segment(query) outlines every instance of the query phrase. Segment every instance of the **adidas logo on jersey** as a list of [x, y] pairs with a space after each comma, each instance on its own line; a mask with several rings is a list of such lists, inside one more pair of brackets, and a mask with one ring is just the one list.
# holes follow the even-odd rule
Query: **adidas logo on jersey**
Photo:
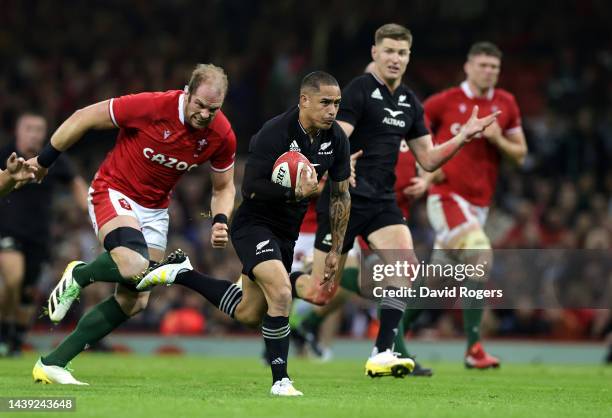
[[143, 155], [151, 161], [159, 164], [169, 168], [174, 168], [180, 171], [189, 171], [194, 168], [198, 166], [198, 164], [194, 164], [190, 165], [184, 161], [180, 161], [176, 158], [167, 156], [163, 154], [159, 153], [155, 153], [153, 149], [148, 147], [143, 149]]
[[378, 87], [372, 92], [371, 96], [372, 98], [380, 100], [383, 100], [383, 97]]
[[301, 152], [301, 150], [299, 146], [295, 140], [293, 141], [292, 141], [289, 147], [289, 149], [290, 151]]

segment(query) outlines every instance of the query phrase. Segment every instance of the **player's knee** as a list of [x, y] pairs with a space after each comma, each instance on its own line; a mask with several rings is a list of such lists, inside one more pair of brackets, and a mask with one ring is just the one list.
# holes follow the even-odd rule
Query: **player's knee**
[[332, 300], [337, 292], [338, 287], [339, 287], [337, 283], [334, 283], [329, 286], [318, 286], [317, 291], [313, 296], [312, 303], [318, 306], [325, 306], [329, 304]]
[[270, 309], [285, 312], [288, 314], [291, 306], [292, 298], [291, 286], [289, 282], [287, 282], [274, 287], [268, 294], [269, 299], [268, 304]]
[[107, 234], [104, 240], [104, 248], [110, 252], [119, 269], [121, 275], [125, 278], [129, 278], [139, 274], [147, 268], [149, 264], [149, 256], [147, 244], [143, 234], [140, 230], [129, 227], [118, 227]]
[[263, 316], [265, 310], [258, 310], [246, 305], [242, 306], [244, 304], [239, 304], [234, 314], [234, 319], [247, 326], [253, 328], [258, 328], [262, 322]]
[[148, 303], [149, 296], [150, 292], [142, 293], [124, 292], [126, 293], [117, 293], [115, 296], [117, 302], [125, 314], [131, 317], [134, 316], [145, 309]]
[[121, 248], [116, 248], [111, 251], [111, 255], [117, 266], [122, 277], [126, 278], [130, 278], [142, 273], [149, 265], [149, 261], [139, 254], [125, 247], [119, 247]]

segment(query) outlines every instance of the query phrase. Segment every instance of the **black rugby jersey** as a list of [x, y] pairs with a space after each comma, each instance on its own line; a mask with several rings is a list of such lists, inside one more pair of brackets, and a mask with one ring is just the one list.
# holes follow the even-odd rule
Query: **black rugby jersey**
[[[76, 176], [75, 170], [66, 155], [61, 155], [49, 170], [48, 174], [41, 183], [29, 183], [0, 199], [0, 235], [9, 235], [25, 241], [35, 241], [45, 245], [49, 237], [52, 218], [52, 201], [55, 187], [58, 183], [69, 184]], [[16, 152], [15, 144], [12, 143], [0, 149], [0, 168], [5, 169], [7, 159], [12, 152]]]
[[[354, 130], [349, 140], [351, 153], [362, 149], [364, 153], [356, 164], [357, 187], [350, 189], [351, 195], [375, 201], [384, 200], [395, 200], [394, 185], [396, 180], [395, 171], [401, 139], [410, 140], [430, 134], [425, 124], [423, 107], [414, 94], [406, 85], [401, 84], [392, 95], [385, 84], [372, 74], [364, 74], [352, 80], [342, 92], [342, 100], [337, 120], [347, 122], [354, 126]], [[325, 190], [319, 211], [328, 203], [329, 191]], [[357, 203], [365, 199], [357, 199], [354, 203]]]
[[259, 132], [252, 137], [249, 147], [249, 155], [246, 164], [242, 190], [243, 202], [236, 212], [232, 225], [233, 230], [252, 223], [268, 225], [276, 234], [295, 240], [299, 233], [300, 225], [307, 210], [309, 198], [298, 202], [288, 202], [285, 195], [280, 195], [275, 199], [259, 197], [253, 192], [252, 183], [263, 180], [269, 182], [269, 187], [283, 187], [272, 183], [271, 179], [274, 163], [279, 156], [288, 151], [299, 151], [314, 165], [319, 179], [327, 172], [331, 180], [338, 182], [348, 179], [350, 174], [349, 147], [347, 138], [340, 126], [335, 122], [330, 129], [320, 131], [313, 142], [298, 121], [299, 110], [297, 106], [266, 122]]

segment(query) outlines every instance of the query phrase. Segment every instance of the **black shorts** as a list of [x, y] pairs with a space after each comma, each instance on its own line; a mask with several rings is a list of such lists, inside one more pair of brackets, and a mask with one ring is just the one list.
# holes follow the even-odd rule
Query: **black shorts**
[[[343, 244], [342, 254], [346, 253], [353, 247], [355, 238], [360, 235], [367, 243], [367, 237], [373, 232], [387, 226], [400, 224], [405, 225], [405, 220], [401, 211], [395, 201], [389, 200], [365, 205], [360, 202], [356, 205], [352, 206], [346, 233]], [[315, 248], [324, 252], [328, 252], [331, 248], [331, 230], [329, 218], [329, 212], [318, 212], [317, 215], [318, 226], [315, 239]]]
[[255, 280], [253, 273], [254, 267], [263, 262], [269, 260], [280, 260], [289, 274], [291, 270], [295, 241], [291, 239], [275, 234], [269, 227], [259, 224], [244, 225], [235, 230], [231, 230], [231, 240], [237, 254], [243, 265], [242, 273], [248, 276], [251, 280]]
[[45, 246], [39, 243], [21, 239], [8, 234], [0, 234], [0, 251], [16, 251], [22, 253], [25, 259], [25, 272], [21, 288], [35, 286], [40, 276], [43, 264], [48, 260], [48, 252]]

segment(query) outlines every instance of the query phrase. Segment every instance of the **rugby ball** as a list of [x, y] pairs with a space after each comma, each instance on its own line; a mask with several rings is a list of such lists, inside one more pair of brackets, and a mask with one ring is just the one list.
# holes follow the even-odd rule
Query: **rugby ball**
[[279, 184], [285, 187], [295, 189], [297, 182], [297, 180], [302, 170], [314, 170], [314, 169], [308, 159], [302, 154], [296, 151], [288, 151], [278, 157], [273, 166], [273, 170], [271, 180], [275, 183]]

